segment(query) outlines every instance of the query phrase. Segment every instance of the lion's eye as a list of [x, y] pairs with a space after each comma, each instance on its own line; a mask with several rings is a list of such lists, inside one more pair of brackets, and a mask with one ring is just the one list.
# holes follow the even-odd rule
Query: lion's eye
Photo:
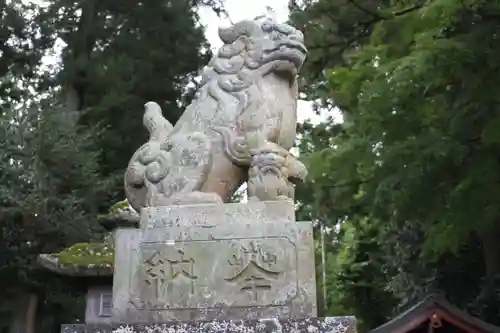
[[272, 30], [273, 29], [273, 25], [269, 23], [263, 23], [262, 26], [262, 30], [266, 32], [268, 32]]
[[283, 33], [277, 32], [273, 34], [273, 40], [279, 40], [286, 39], [287, 35]]

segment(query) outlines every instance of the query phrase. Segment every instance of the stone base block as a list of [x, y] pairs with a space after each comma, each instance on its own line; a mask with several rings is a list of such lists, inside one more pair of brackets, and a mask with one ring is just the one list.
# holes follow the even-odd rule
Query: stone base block
[[182, 322], [220, 320], [251, 320], [261, 318], [300, 318], [316, 316], [316, 300], [314, 254], [311, 222], [295, 222], [293, 204], [288, 202], [257, 202], [246, 204], [203, 205], [146, 208], [141, 213], [141, 230], [121, 230], [116, 234], [115, 253], [115, 268], [113, 292], [113, 323], [121, 324], [132, 323], [157, 323], [178, 321]]
[[62, 326], [61, 333], [202, 333], [229, 333], [233, 332], [244, 333], [356, 333], [356, 322], [355, 317], [349, 316], [344, 317], [309, 318], [294, 320], [284, 320], [266, 319], [250, 321], [222, 321], [200, 322], [156, 324], [128, 325], [87, 325], [83, 324], [67, 325]]

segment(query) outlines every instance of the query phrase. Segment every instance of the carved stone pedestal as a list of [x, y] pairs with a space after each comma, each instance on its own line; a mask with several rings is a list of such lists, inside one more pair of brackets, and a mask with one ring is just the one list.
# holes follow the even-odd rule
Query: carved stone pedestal
[[265, 318], [294, 319], [316, 316], [316, 300], [314, 251], [311, 222], [295, 222], [293, 204], [287, 201], [277, 202], [253, 202], [246, 204], [231, 204], [155, 207], [143, 209], [141, 215], [140, 229], [125, 229], [117, 232], [115, 246], [115, 267], [113, 289], [113, 323], [155, 323], [224, 320], [255, 320]]

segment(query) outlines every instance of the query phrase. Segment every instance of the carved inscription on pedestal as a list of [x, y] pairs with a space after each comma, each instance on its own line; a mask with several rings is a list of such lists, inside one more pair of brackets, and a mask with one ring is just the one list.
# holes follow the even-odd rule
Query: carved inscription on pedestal
[[137, 309], [165, 311], [205, 307], [210, 308], [269, 306], [282, 306], [297, 296], [298, 288], [296, 247], [287, 237], [275, 237], [273, 238], [246, 238], [220, 239], [197, 241], [179, 241], [174, 244], [160, 243], [142, 243], [139, 250], [137, 267], [134, 271], [130, 287], [132, 297], [128, 299]]
[[188, 290], [190, 294], [194, 294], [195, 290], [195, 282], [198, 278], [195, 273], [195, 260], [191, 257], [185, 255], [184, 250], [180, 249], [175, 249], [175, 251], [156, 251], [142, 262], [138, 269], [138, 273], [140, 288], [140, 296], [134, 297], [130, 302], [139, 308], [165, 308], [170, 299], [175, 298], [174, 289], [176, 289], [175, 282], [184, 278], [183, 284], [188, 283], [189, 287], [184, 289]]
[[238, 284], [240, 291], [250, 293], [250, 301], [259, 302], [263, 292], [264, 293], [273, 289], [273, 281], [277, 279], [282, 273], [277, 266], [277, 256], [271, 252], [263, 250], [262, 246], [254, 241], [250, 241], [246, 244], [241, 245], [237, 253], [232, 255], [228, 262], [229, 265], [235, 269], [235, 274], [225, 280], [232, 283]]
[[[312, 236], [312, 225], [288, 222], [293, 218], [293, 207], [278, 209], [267, 208], [263, 204], [257, 207], [245, 207], [220, 211], [216, 206], [203, 209], [208, 212], [207, 224], [202, 225], [203, 213], [194, 212], [199, 206], [188, 206], [172, 207], [173, 214], [156, 214], [154, 209], [143, 211], [143, 224], [140, 230], [118, 230], [116, 238], [115, 267], [113, 297], [113, 321], [117, 323], [163, 323], [173, 321], [185, 322], [194, 320], [209, 321], [217, 319], [252, 320], [260, 318], [282, 318], [315, 316], [314, 246]], [[155, 216], [164, 217], [173, 222], [178, 214], [198, 225], [163, 227], [159, 225], [149, 229], [147, 222]], [[251, 208], [254, 212], [245, 211]], [[216, 227], [208, 227], [212, 223]]]
[[193, 258], [185, 259], [183, 250], [177, 248], [177, 252], [181, 258], [177, 259], [173, 259], [163, 258], [159, 251], [155, 252], [151, 257], [143, 263], [146, 277], [145, 282], [155, 288], [156, 292], [156, 298], [160, 301], [165, 300], [168, 295], [168, 291], [172, 289], [172, 285], [170, 282], [181, 276], [191, 280], [191, 285], [190, 292], [194, 294], [194, 282], [197, 278], [194, 274], [194, 264], [195, 262]]

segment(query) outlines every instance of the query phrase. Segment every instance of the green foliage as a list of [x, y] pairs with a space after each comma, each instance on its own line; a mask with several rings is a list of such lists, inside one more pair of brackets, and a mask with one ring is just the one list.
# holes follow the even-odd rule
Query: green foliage
[[[190, 83], [195, 86], [194, 78], [201, 67], [207, 63], [211, 55], [201, 27], [197, 23], [196, 5], [204, 5], [199, 1], [172, 0], [167, 3], [163, 0], [151, 0], [145, 1], [125, 0], [118, 2], [113, 0], [83, 1], [54, 0], [42, 15], [46, 26], [52, 27], [53, 35], [61, 38], [68, 45], [63, 49], [62, 61], [63, 69], [57, 73], [55, 82], [63, 87], [62, 93], [70, 109], [82, 111], [81, 123], [91, 126], [100, 121], [107, 127], [100, 143], [102, 149], [100, 169], [105, 174], [117, 171], [122, 173], [134, 151], [147, 140], [147, 132], [142, 125], [143, 105], [148, 101], [154, 101], [160, 104], [166, 117], [173, 123], [177, 120], [186, 104], [194, 94], [194, 89], [185, 87]], [[122, 188], [121, 183], [116, 186]]]
[[[329, 270], [342, 277], [329, 287], [333, 298], [349, 300], [339, 302], [329, 311], [358, 313], [365, 327], [373, 327], [399, 309], [389, 300], [393, 296], [396, 306], [416, 301], [426, 292], [439, 289], [458, 305], [492, 322], [498, 322], [499, 295], [495, 292], [499, 272], [500, 248], [492, 241], [498, 238], [500, 179], [499, 141], [495, 130], [499, 119], [498, 81], [499, 69], [497, 61], [500, 52], [497, 33], [500, 2], [479, 0], [457, 1], [440, 0], [422, 1], [339, 1], [319, 0], [295, 6], [292, 20], [305, 30], [311, 55], [306, 82], [311, 89], [306, 91], [311, 99], [322, 98], [323, 105], [339, 107], [345, 117], [342, 125], [329, 122], [316, 127], [304, 126], [301, 150], [308, 160], [310, 180], [299, 192], [298, 197], [307, 213], [333, 226], [341, 224], [341, 230], [351, 230], [337, 240], [343, 244], [331, 256]], [[374, 309], [373, 304], [380, 297], [388, 302]], [[373, 287], [372, 294], [364, 294], [363, 283]]]
[[[75, 243], [94, 241], [102, 235], [95, 217], [106, 212], [111, 204], [123, 198], [122, 180], [124, 168], [132, 154], [146, 139], [147, 132], [142, 126], [143, 103], [152, 100], [159, 102], [169, 120], [174, 123], [193, 94], [194, 76], [211, 55], [195, 10], [200, 6], [211, 6], [219, 15], [224, 13], [220, 0], [171, 1], [53, 0], [41, 2], [14, 0], [0, 5], [2, 46], [0, 51], [0, 156], [3, 162], [0, 166], [0, 274], [5, 287], [0, 292], [0, 330], [9, 325], [15, 312], [25, 322], [25, 309], [17, 308], [27, 294], [39, 295], [39, 315], [44, 316], [39, 331], [57, 331], [62, 321], [74, 323], [83, 304], [74, 291], [64, 287], [68, 283], [40, 270], [35, 260], [38, 253], [59, 253], [62, 260], [74, 261], [75, 257], [61, 250]], [[52, 47], [56, 41], [63, 46], [61, 58], [54, 66], [43, 68], [39, 64], [43, 55], [59, 56]], [[103, 256], [105, 262], [111, 260], [109, 256]], [[76, 257], [85, 261], [89, 257]]]
[[[66, 112], [56, 105], [46, 105], [41, 109], [36, 108], [5, 110], [4, 116], [0, 121], [0, 155], [3, 162], [0, 166], [0, 220], [2, 227], [0, 235], [0, 273], [4, 287], [0, 293], [0, 298], [15, 300], [29, 290], [36, 293], [42, 293], [54, 283], [55, 278], [41, 273], [36, 261], [38, 254], [54, 252], [76, 242], [86, 241], [98, 235], [99, 230], [94, 220], [100, 201], [108, 195], [108, 188], [115, 180], [100, 177], [97, 161], [99, 152], [94, 146], [100, 135], [99, 129], [86, 130], [77, 125]], [[0, 305], [0, 313], [9, 313], [11, 304], [3, 301]], [[46, 304], [51, 304], [52, 298], [47, 295]], [[2, 325], [10, 324], [4, 320], [0, 320]]]
[[[380, 245], [376, 237], [377, 229], [366, 221], [361, 221], [355, 226], [350, 223], [344, 223], [335, 237], [339, 245], [337, 251], [328, 253], [326, 262], [327, 272], [327, 314], [342, 315], [355, 315], [358, 319], [358, 330], [366, 331], [375, 326], [383, 324], [386, 318], [384, 314], [391, 311], [394, 304], [394, 299], [390, 293], [383, 288], [388, 281], [382, 266], [383, 259], [379, 250]], [[371, 304], [371, 308], [364, 306], [368, 300]]]
[[75, 265], [87, 267], [91, 265], [93, 266], [106, 265], [114, 265], [114, 250], [106, 243], [88, 243], [84, 242], [82, 243], [77, 243], [57, 253], [50, 254], [52, 256], [58, 258], [60, 263], [64, 265]]
[[230, 203], [240, 203], [244, 201], [246, 197], [246, 186], [243, 186], [239, 188], [228, 201]]
[[37, 7], [23, 1], [3, 1], [0, 5], [0, 95], [0, 108], [8, 108], [23, 100], [25, 93], [26, 84], [33, 82], [36, 73], [36, 69], [46, 48], [49, 46], [49, 41], [45, 38], [38, 36], [37, 26], [31, 21], [27, 17], [37, 15]]
[[[92, 217], [100, 200], [105, 196], [109, 182], [100, 176], [97, 169], [97, 158], [99, 151], [95, 149], [95, 142], [99, 137], [99, 131], [82, 130], [69, 120], [64, 111], [50, 106], [42, 110], [14, 110], [0, 122], [1, 145], [0, 150], [4, 162], [0, 169], [0, 199], [1, 205], [0, 218], [4, 227], [2, 235], [5, 252], [2, 251], [2, 258], [6, 261], [23, 259], [27, 264], [33, 261], [36, 255], [47, 251], [52, 252], [60, 246], [90, 237], [93, 232]], [[16, 281], [23, 283], [30, 281], [26, 277]], [[27, 267], [17, 267], [23, 269]]]

